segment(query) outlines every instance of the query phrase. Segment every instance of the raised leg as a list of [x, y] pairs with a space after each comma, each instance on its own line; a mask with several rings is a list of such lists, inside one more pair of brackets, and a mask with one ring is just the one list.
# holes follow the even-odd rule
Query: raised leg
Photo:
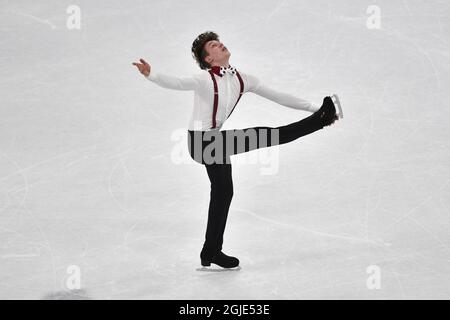
[[288, 143], [301, 137], [312, 133], [323, 128], [323, 124], [320, 118], [320, 113], [316, 112], [308, 117], [293, 123], [287, 125], [276, 127], [267, 127], [263, 126], [240, 129], [225, 130], [221, 132], [222, 134], [224, 158], [228, 158], [233, 155], [251, 151], [257, 149]]

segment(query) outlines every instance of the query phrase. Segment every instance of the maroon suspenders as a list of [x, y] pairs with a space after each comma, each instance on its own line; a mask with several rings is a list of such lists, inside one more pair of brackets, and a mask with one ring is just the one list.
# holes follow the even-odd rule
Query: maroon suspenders
[[[218, 105], [218, 88], [216, 80], [214, 74], [210, 69], [209, 71], [213, 82], [214, 88], [214, 97], [213, 108], [212, 121], [212, 125], [211, 129], [217, 128], [216, 127], [216, 117]], [[227, 118], [230, 116], [240, 99], [243, 93], [244, 89], [244, 84], [242, 79], [238, 71], [236, 69], [236, 75], [238, 78], [240, 85], [240, 91], [239, 96], [233, 108]]]
[[214, 75], [212, 71], [210, 70], [209, 72], [213, 81], [214, 89], [214, 99], [212, 121], [212, 125], [211, 129], [215, 128], [216, 126], [216, 116], [218, 105], [218, 88], [216, 80]]
[[244, 88], [244, 84], [242, 79], [238, 71], [236, 69], [236, 74], [240, 83], [240, 91], [239, 96], [233, 108], [227, 118], [228, 120], [228, 118], [231, 114], [239, 101], [243, 93]]

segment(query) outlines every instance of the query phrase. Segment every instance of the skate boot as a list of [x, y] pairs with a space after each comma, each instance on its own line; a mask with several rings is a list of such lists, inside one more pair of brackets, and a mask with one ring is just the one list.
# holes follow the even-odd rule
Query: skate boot
[[321, 107], [317, 112], [319, 116], [322, 125], [325, 126], [329, 126], [334, 123], [338, 119], [338, 115], [336, 113], [336, 109], [332, 99], [330, 96], [328, 96], [324, 98], [323, 103]]
[[226, 255], [221, 251], [215, 255], [210, 259], [208, 259], [201, 257], [201, 263], [203, 267], [210, 266], [212, 262], [213, 263], [223, 268], [234, 268], [239, 266], [239, 259], [229, 256]]

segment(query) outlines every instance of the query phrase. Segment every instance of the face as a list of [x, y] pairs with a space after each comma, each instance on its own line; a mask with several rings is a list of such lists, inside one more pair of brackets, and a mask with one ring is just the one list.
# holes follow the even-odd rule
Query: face
[[218, 63], [219, 64], [227, 62], [231, 54], [225, 46], [220, 41], [216, 40], [211, 40], [206, 43], [204, 48], [208, 54], [205, 58], [205, 61], [210, 64], [214, 63]]

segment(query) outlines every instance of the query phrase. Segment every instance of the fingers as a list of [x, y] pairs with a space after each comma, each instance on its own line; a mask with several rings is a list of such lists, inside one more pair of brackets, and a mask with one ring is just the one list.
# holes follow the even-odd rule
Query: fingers
[[144, 66], [140, 64], [134, 64], [137, 68], [139, 71], [140, 72], [142, 73], [144, 69]]
[[145, 59], [140, 58], [139, 61], [142, 63], [135, 62], [131, 63], [136, 66], [141, 65], [148, 65], [149, 67], [149, 63], [144, 60]]
[[144, 72], [145, 66], [141, 64], [137, 63], [133, 63], [131, 64], [135, 65], [140, 73], [144, 74]]
[[134, 62], [133, 61], [132, 65], [136, 66], [139, 70], [141, 73], [145, 70], [151, 71], [150, 70], [150, 66], [144, 59], [140, 58], [139, 61], [142, 63]]
[[141, 63], [136, 62], [132, 62], [132, 65], [136, 66], [138, 68], [139, 72], [146, 76], [146, 77], [149, 76], [151, 68], [149, 64], [143, 59], [139, 59]]
[[140, 61], [142, 63], [145, 65], [149, 65], [148, 64], [145, 60], [141, 58]]

